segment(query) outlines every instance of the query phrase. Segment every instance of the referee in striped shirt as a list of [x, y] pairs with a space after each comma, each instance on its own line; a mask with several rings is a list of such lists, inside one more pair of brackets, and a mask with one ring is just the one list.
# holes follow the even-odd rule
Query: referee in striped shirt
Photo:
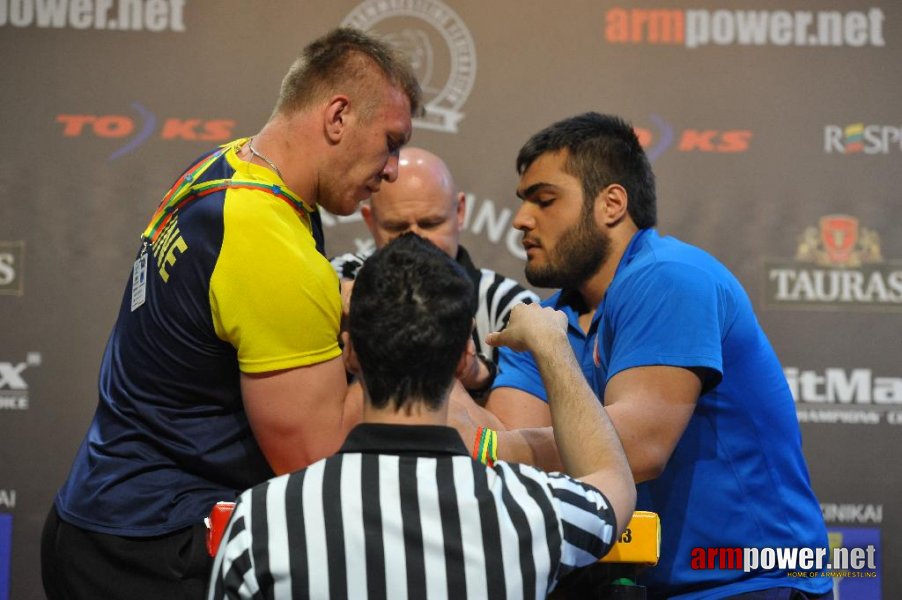
[[358, 364], [365, 391], [363, 423], [352, 430], [338, 454], [293, 473], [274, 478], [241, 494], [214, 563], [208, 598], [494, 599], [499, 598], [545, 598], [559, 579], [578, 567], [591, 564], [608, 551], [631, 515], [635, 502], [635, 486], [616, 431], [585, 382], [568, 344], [564, 314], [534, 304], [515, 307], [507, 329], [490, 335], [490, 343], [533, 352], [548, 388], [556, 441], [569, 475], [543, 472], [531, 466], [501, 462], [488, 466], [473, 459], [456, 430], [446, 426], [455, 371], [469, 344], [473, 319], [472, 284], [460, 267], [429, 242], [407, 233], [376, 252], [359, 272], [350, 305], [348, 362]]

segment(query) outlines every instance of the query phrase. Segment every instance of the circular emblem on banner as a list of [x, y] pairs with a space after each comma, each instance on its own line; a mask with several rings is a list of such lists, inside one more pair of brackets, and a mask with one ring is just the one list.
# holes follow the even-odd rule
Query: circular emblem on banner
[[414, 127], [456, 133], [464, 115], [461, 110], [472, 89], [476, 74], [476, 54], [473, 39], [468, 29], [456, 12], [439, 0], [366, 0], [345, 17], [340, 25], [367, 31], [391, 44], [409, 58], [424, 93], [424, 115], [413, 120]]

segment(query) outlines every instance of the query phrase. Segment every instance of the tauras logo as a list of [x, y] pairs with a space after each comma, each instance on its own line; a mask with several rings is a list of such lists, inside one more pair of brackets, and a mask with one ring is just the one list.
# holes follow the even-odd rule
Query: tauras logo
[[40, 366], [43, 358], [39, 352], [28, 352], [25, 362], [0, 362], [0, 410], [25, 410], [29, 408], [29, 386], [24, 374], [27, 369]]
[[902, 264], [898, 261], [887, 261], [882, 257], [880, 238], [875, 231], [861, 226], [857, 218], [847, 215], [828, 215], [821, 218], [817, 227], [807, 227], [799, 237], [795, 259], [765, 259], [766, 287], [765, 307], [842, 308], [872, 310], [902, 310]]
[[796, 367], [785, 367], [784, 372], [790, 387], [793, 397], [798, 404], [831, 404], [879, 407], [902, 407], [902, 378], [897, 377], [875, 376], [870, 369], [861, 368], [857, 369], [827, 368], [821, 371], [800, 369]]
[[0, 241], [0, 294], [5, 295], [14, 295], [21, 296], [24, 291], [23, 265], [25, 252], [25, 241]]
[[425, 114], [413, 120], [414, 127], [452, 133], [456, 133], [464, 115], [462, 108], [474, 85], [477, 67], [475, 45], [468, 28], [456, 12], [439, 0], [366, 0], [351, 11], [340, 24], [379, 35], [407, 56], [423, 89], [425, 100]]

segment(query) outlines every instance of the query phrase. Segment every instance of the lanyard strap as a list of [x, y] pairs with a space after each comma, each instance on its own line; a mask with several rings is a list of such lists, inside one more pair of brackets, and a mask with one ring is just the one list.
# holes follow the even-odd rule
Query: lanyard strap
[[232, 144], [224, 146], [210, 155], [203, 158], [187, 170], [175, 183], [162, 200], [141, 237], [145, 242], [154, 243], [160, 234], [177, 211], [198, 199], [213, 193], [231, 188], [242, 189], [252, 189], [270, 194], [286, 202], [310, 222], [311, 214], [316, 214], [306, 204], [287, 190], [276, 184], [268, 184], [250, 180], [222, 179], [210, 180], [198, 183], [193, 183], [231, 148], [244, 141], [239, 140]]

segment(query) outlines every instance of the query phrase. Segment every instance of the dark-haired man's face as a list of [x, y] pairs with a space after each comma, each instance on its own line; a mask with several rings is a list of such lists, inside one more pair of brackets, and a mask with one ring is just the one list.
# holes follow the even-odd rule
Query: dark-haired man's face
[[539, 287], [574, 289], [578, 287], [598, 271], [609, 255], [610, 237], [596, 225], [592, 209], [586, 209], [580, 180], [563, 170], [568, 155], [565, 151], [541, 155], [521, 176], [517, 192], [523, 202], [513, 221], [513, 226], [523, 232], [522, 242], [527, 254], [526, 277], [530, 284]]

